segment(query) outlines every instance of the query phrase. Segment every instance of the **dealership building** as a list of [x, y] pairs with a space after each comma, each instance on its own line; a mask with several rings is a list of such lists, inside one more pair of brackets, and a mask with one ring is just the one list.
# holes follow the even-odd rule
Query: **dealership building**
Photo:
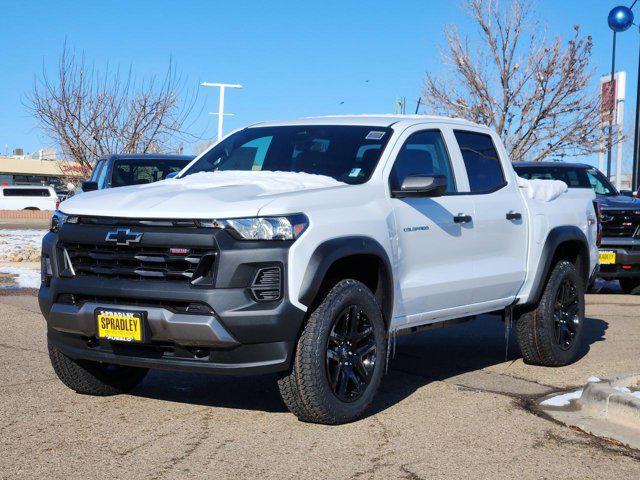
[[83, 176], [80, 169], [77, 165], [55, 159], [39, 157], [35, 155], [30, 156], [24, 155], [12, 155], [10, 156], [0, 156], [0, 185], [4, 186], [11, 185], [49, 185], [56, 186], [61, 185], [64, 180], [70, 177], [79, 177]]

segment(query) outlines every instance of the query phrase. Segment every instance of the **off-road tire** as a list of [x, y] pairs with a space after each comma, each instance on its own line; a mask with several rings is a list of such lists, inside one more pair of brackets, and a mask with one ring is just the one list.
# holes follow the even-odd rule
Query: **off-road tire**
[[[555, 367], [567, 365], [575, 361], [580, 353], [584, 316], [584, 284], [574, 265], [567, 261], [560, 261], [553, 268], [538, 304], [535, 308], [524, 312], [516, 319], [516, 335], [525, 363], [544, 366]], [[565, 279], [569, 279], [574, 284], [577, 291], [579, 323], [571, 345], [568, 349], [564, 350], [557, 343], [555, 337], [555, 327], [554, 310], [558, 291]]]
[[59, 379], [69, 388], [81, 394], [97, 396], [109, 396], [128, 392], [140, 383], [147, 373], [149, 369], [125, 366], [119, 366], [84, 360], [75, 360], [65, 355], [55, 346], [49, 343], [48, 348], [52, 366]]
[[[310, 313], [297, 342], [291, 370], [279, 379], [278, 384], [282, 398], [288, 409], [302, 421], [325, 424], [341, 424], [356, 420], [368, 409], [379, 387], [385, 368], [387, 346], [386, 329], [381, 310], [371, 291], [362, 282], [348, 279], [339, 282], [333, 287], [318, 306]], [[376, 348], [376, 360], [369, 382], [361, 396], [352, 402], [346, 402], [338, 398], [331, 389], [327, 375], [326, 359], [328, 339], [335, 322], [342, 311], [350, 305], [359, 305], [369, 320], [373, 329]]]
[[629, 294], [638, 295], [640, 294], [640, 278], [628, 277], [623, 278], [619, 278], [619, 283], [621, 288], [625, 294]]

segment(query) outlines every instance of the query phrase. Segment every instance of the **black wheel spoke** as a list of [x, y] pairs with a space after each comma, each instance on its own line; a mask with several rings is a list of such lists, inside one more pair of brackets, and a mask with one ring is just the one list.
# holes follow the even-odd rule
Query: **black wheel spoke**
[[333, 391], [340, 396], [345, 396], [347, 393], [348, 380], [349, 380], [348, 368], [341, 368], [339, 374], [339, 380], [337, 384], [337, 389]]

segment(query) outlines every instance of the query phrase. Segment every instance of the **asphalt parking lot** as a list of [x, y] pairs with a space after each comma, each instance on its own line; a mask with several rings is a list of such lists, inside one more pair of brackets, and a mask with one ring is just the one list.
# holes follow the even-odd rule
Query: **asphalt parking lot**
[[640, 452], [583, 433], [545, 419], [531, 410], [532, 398], [583, 383], [591, 374], [604, 378], [614, 373], [640, 370], [640, 298], [613, 294], [589, 295], [588, 300], [585, 349], [578, 363], [561, 369], [530, 367], [521, 362], [516, 344], [511, 342], [509, 359], [505, 362], [504, 330], [496, 317], [486, 316], [464, 325], [399, 338], [396, 354], [371, 414], [358, 422], [336, 427], [303, 424], [285, 410], [272, 377], [233, 378], [154, 371], [132, 394], [106, 398], [80, 396], [65, 388], [54, 376], [46, 353], [45, 328], [33, 294], [4, 293], [0, 299], [0, 478], [119, 478], [142, 479], [187, 478], [392, 478], [423, 479], [446, 478], [640, 478]]

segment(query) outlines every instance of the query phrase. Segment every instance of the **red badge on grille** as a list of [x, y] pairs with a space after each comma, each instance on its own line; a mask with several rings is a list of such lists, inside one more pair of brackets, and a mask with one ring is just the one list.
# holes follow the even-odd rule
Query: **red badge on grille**
[[169, 251], [170, 254], [183, 255], [189, 253], [189, 249], [183, 248], [170, 248]]

